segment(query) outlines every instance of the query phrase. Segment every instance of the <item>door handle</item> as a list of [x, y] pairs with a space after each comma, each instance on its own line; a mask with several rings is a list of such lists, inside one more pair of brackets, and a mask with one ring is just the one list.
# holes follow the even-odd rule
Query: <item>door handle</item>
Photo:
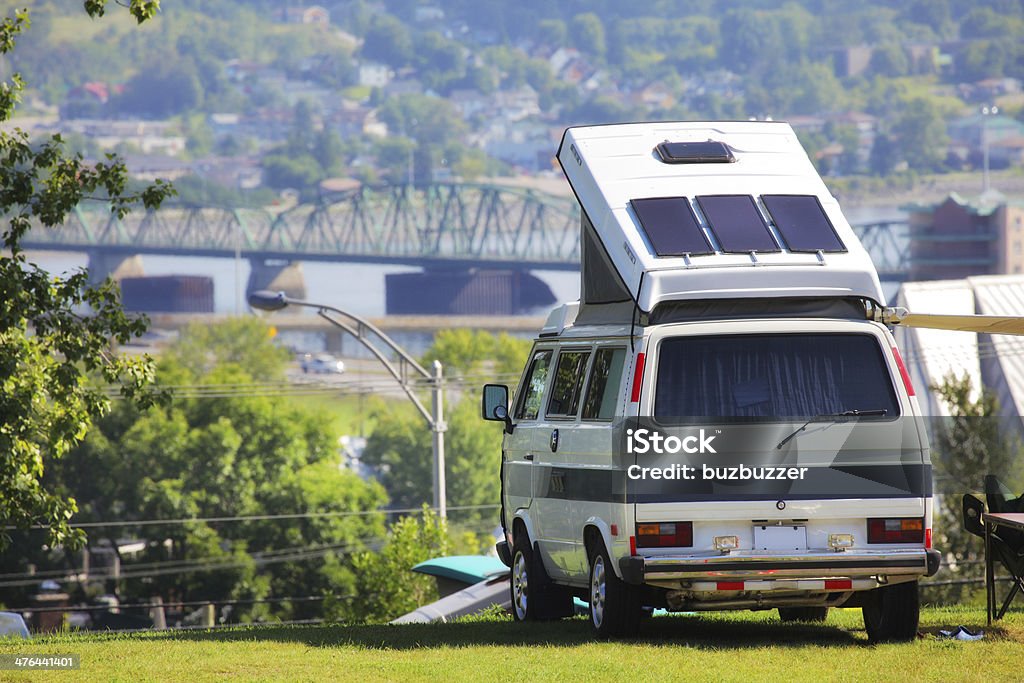
[[551, 434], [550, 441], [549, 445], [552, 452], [556, 452], [558, 448], [559, 442], [559, 429], [554, 429]]
[[534, 454], [526, 454], [523, 459], [532, 461], [534, 458], [535, 457]]

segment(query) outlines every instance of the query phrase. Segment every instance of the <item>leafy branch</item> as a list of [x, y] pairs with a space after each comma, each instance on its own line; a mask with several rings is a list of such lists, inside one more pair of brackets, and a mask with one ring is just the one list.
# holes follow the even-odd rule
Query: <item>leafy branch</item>
[[[114, 345], [127, 343], [147, 331], [148, 319], [125, 315], [114, 282], [91, 286], [85, 270], [55, 278], [27, 259], [21, 243], [30, 230], [58, 227], [83, 200], [96, 199], [109, 203], [111, 212], [122, 218], [134, 207], [154, 210], [175, 191], [169, 183], [160, 180], [138, 192], [127, 192], [128, 170], [113, 154], [94, 164], [67, 152], [60, 134], [35, 142], [23, 130], [0, 131], [0, 205], [4, 221], [1, 230], [5, 252], [0, 257], [0, 551], [10, 543], [8, 529], [43, 525], [48, 531], [48, 544], [75, 547], [85, 542], [84, 531], [70, 527], [77, 501], [54, 492], [47, 486], [47, 463], [64, 456], [83, 439], [95, 420], [110, 411], [110, 400], [97, 382], [118, 386], [122, 395], [145, 407], [166, 397], [149, 389], [154, 377], [154, 362], [148, 355], [132, 358], [117, 354]], [[0, 22], [0, 54], [14, 50], [17, 36], [30, 26], [28, 11], [22, 8]], [[25, 88], [19, 73], [0, 85], [0, 120], [10, 120]], [[159, 10], [159, 1], [132, 0], [125, 6], [140, 24]], [[84, 9], [91, 17], [102, 17], [106, 0], [86, 0]]]

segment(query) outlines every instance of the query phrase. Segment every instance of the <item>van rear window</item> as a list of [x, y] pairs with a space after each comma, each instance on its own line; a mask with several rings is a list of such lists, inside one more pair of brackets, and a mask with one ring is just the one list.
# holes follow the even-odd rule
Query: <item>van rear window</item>
[[664, 421], [685, 421], [705, 417], [760, 421], [810, 417], [853, 410], [864, 411], [886, 410], [884, 420], [899, 416], [899, 410], [892, 380], [878, 341], [871, 335], [822, 333], [678, 337], [663, 340], [659, 348], [654, 417]]

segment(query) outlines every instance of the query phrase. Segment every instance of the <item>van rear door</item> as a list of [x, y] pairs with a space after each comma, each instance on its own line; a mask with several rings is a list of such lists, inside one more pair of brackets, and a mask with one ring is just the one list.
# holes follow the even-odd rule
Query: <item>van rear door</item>
[[[637, 466], [660, 467], [682, 464], [694, 467], [692, 478], [633, 486], [636, 492], [647, 491], [637, 502], [756, 500], [773, 502], [798, 499], [921, 498], [930, 494], [930, 469], [915, 419], [909, 396], [900, 382], [885, 329], [866, 322], [772, 321], [777, 330], [752, 334], [750, 322], [682, 325], [659, 331], [652, 341], [655, 359], [650, 377], [641, 419], [650, 430], [670, 434], [715, 436], [714, 446], [708, 453], [646, 453], [635, 458]], [[745, 469], [713, 471], [713, 468], [808, 467], [803, 475], [782, 480], [758, 481]]]

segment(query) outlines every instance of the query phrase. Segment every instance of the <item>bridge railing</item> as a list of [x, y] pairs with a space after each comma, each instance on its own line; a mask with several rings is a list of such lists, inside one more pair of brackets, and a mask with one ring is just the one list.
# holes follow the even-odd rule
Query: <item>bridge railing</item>
[[[103, 249], [140, 253], [228, 255], [238, 253], [292, 259], [343, 260], [407, 263], [454, 262], [504, 264], [525, 267], [574, 267], [579, 261], [580, 206], [571, 198], [556, 196], [529, 189], [491, 184], [444, 183], [421, 186], [400, 185], [364, 186], [280, 210], [204, 207], [167, 204], [158, 211], [132, 213], [120, 220], [100, 206], [78, 207], [62, 228], [32, 231], [24, 246], [37, 249]], [[853, 226], [883, 276], [905, 273], [909, 259], [909, 234], [905, 223], [889, 221]]]

